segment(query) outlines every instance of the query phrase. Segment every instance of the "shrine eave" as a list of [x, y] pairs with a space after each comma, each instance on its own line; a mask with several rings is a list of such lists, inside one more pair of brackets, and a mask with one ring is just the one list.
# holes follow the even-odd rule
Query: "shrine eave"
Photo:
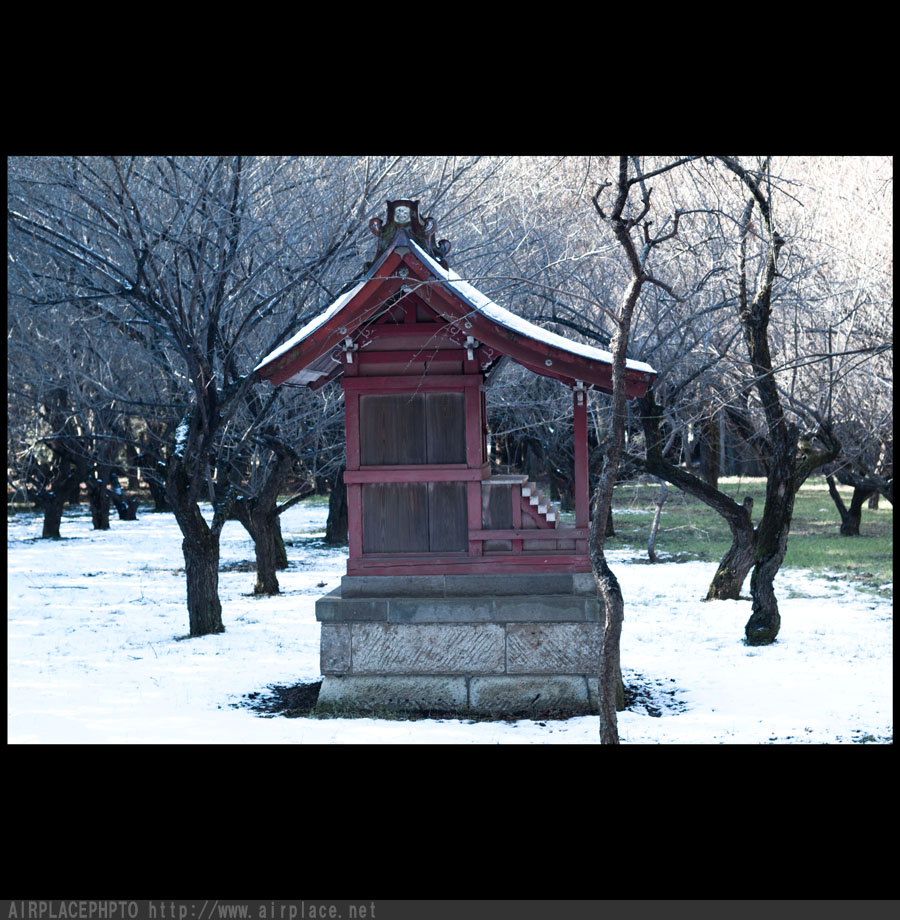
[[[404, 287], [420, 296], [445, 322], [458, 324], [479, 343], [508, 356], [537, 374], [553, 377], [573, 387], [579, 382], [611, 392], [612, 355], [606, 351], [568, 339], [525, 320], [496, 304], [466, 280], [440, 264], [402, 231], [367, 273], [365, 277], [260, 362], [254, 370], [275, 385], [307, 386], [314, 389], [342, 373], [341, 349], [352, 345], [356, 332], [373, 321], [385, 310], [387, 301]], [[626, 361], [626, 393], [629, 398], [643, 395], [658, 373], [647, 363], [630, 360]]]

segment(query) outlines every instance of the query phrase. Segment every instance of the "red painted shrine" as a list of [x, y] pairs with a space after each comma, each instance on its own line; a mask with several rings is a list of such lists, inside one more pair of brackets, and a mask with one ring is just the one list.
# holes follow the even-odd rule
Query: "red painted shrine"
[[[375, 217], [369, 225], [378, 238], [377, 253], [364, 278], [259, 365], [258, 373], [276, 385], [318, 387], [341, 375], [345, 402], [349, 536], [348, 575], [412, 575], [591, 571], [587, 548], [589, 518], [586, 401], [588, 387], [611, 392], [610, 354], [548, 332], [499, 307], [447, 267], [448, 241], [434, 241], [434, 220], [419, 218], [417, 201], [389, 201], [386, 222]], [[487, 451], [485, 392], [493, 373], [505, 357], [573, 389], [575, 525], [561, 523], [558, 512], [523, 475], [492, 476]], [[656, 373], [649, 365], [629, 361], [627, 369], [627, 396], [643, 395]]]
[[[275, 385], [319, 387], [340, 376], [345, 402], [349, 544], [347, 571], [339, 586], [316, 602], [323, 680], [316, 708], [349, 713], [386, 710], [463, 713], [547, 714], [596, 711], [602, 611], [588, 556], [589, 502], [586, 390], [611, 391], [611, 355], [546, 331], [498, 306], [447, 267], [448, 241], [434, 241], [434, 220], [419, 218], [417, 201], [389, 201], [386, 221], [375, 218], [369, 224], [379, 244], [362, 280], [260, 363], [257, 373]], [[492, 475], [487, 450], [485, 390], [503, 360], [512, 360], [573, 390], [575, 523], [562, 523], [557, 510], [524, 475]], [[627, 396], [642, 396], [656, 374], [647, 364], [627, 362]]]

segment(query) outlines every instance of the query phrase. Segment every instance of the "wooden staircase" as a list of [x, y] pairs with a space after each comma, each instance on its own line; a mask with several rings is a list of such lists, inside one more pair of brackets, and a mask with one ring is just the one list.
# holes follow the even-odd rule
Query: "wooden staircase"
[[[499, 474], [481, 482], [482, 492], [482, 531], [485, 535], [482, 544], [483, 554], [487, 556], [500, 555], [523, 558], [527, 556], [542, 557], [539, 566], [551, 566], [557, 557], [583, 552], [577, 541], [585, 539], [585, 534], [576, 533], [572, 524], [563, 522], [559, 505], [551, 500], [526, 474]], [[476, 539], [478, 535], [472, 530], [469, 539]]]
[[527, 503], [527, 507], [539, 527], [556, 528], [560, 521], [560, 508], [558, 504], [553, 502], [538, 488], [534, 482], [526, 481], [521, 485], [521, 493], [523, 504]]

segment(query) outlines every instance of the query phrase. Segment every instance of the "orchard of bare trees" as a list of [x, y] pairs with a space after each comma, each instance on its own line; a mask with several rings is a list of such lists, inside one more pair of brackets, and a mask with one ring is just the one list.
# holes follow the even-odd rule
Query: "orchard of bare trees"
[[[611, 396], [589, 393], [593, 508], [592, 564], [607, 607], [606, 675], [618, 667], [618, 634], [626, 601], [604, 559], [613, 485], [627, 475], [648, 474], [702, 499], [728, 522], [733, 541], [709, 589], [709, 598], [735, 598], [749, 573], [754, 610], [745, 630], [748, 644], [772, 643], [780, 623], [772, 582], [783, 560], [796, 491], [813, 472], [854, 489], [849, 508], [832, 488], [843, 534], [857, 533], [866, 501], [892, 500], [892, 159], [888, 157], [70, 157], [15, 157], [8, 161], [8, 495], [44, 513], [44, 538], [60, 537], [66, 505], [86, 494], [96, 528], [108, 527], [110, 509], [133, 519], [137, 481], [149, 488], [156, 508], [173, 512], [182, 531], [190, 634], [201, 635], [223, 630], [218, 590], [219, 534], [229, 518], [241, 520], [256, 545], [258, 593], [278, 592], [277, 570], [287, 565], [277, 519], [286, 506], [314, 490], [333, 490], [332, 538], [339, 539], [343, 424], [340, 388], [275, 390], [255, 379], [254, 365], [360, 278], [373, 245], [367, 222], [393, 198], [417, 198], [452, 244], [451, 268], [505, 308], [553, 331], [653, 365], [660, 374], [645, 398], [628, 404], [621, 387]], [[565, 504], [571, 480], [571, 400], [551, 382], [508, 366], [498, 376], [488, 397], [494, 463], [540, 474]], [[738, 471], [767, 477], [765, 508], [737, 501], [718, 488], [719, 476]], [[614, 708], [601, 721], [615, 734]]]

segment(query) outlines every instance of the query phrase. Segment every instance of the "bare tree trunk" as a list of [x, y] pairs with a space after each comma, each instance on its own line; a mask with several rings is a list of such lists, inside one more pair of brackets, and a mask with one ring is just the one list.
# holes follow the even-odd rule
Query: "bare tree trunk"
[[739, 598], [741, 589], [754, 563], [754, 551], [755, 535], [752, 529], [748, 532], [736, 530], [731, 546], [721, 561], [708, 590], [706, 600], [733, 600]]
[[137, 457], [137, 467], [140, 471], [153, 499], [155, 512], [168, 512], [172, 510], [170, 506], [165, 483], [166, 474], [165, 469], [165, 464], [159, 454], [148, 451]]
[[668, 492], [668, 486], [665, 480], [655, 477], [660, 485], [660, 493], [656, 503], [656, 507], [648, 541], [648, 557], [650, 562], [654, 564], [658, 561], [655, 551], [655, 544], [663, 506], [667, 498]]
[[752, 521], [753, 498], [747, 495], [740, 506], [732, 498], [690, 473], [664, 459], [660, 426], [661, 410], [651, 389], [646, 395], [638, 401], [640, 416], [647, 446], [645, 458], [629, 456], [631, 460], [658, 478], [667, 480], [686, 493], [701, 500], [726, 520], [732, 533], [732, 545], [723, 557], [708, 591], [706, 600], [737, 599], [741, 588], [755, 560], [755, 533]]
[[275, 595], [281, 591], [275, 570], [287, 568], [286, 553], [281, 533], [279, 515], [273, 510], [269, 515], [261, 514], [254, 516], [251, 533], [253, 535], [257, 567], [257, 580], [254, 589], [254, 594]]
[[140, 489], [138, 459], [138, 452], [136, 447], [129, 443], [125, 445], [126, 460], [125, 469], [127, 477], [127, 489], [132, 492], [136, 492]]
[[156, 512], [169, 512], [172, 510], [165, 487], [165, 486], [155, 479], [148, 479], [147, 484], [154, 502], [154, 506], [153, 510]]
[[299, 459], [295, 451], [279, 438], [270, 435], [260, 438], [273, 453], [275, 457], [266, 466], [265, 480], [254, 496], [236, 501], [231, 505], [231, 514], [241, 522], [253, 539], [257, 566], [257, 578], [254, 594], [274, 595], [280, 592], [276, 571], [288, 568], [288, 561], [280, 524], [280, 514], [304, 497], [309, 492], [303, 491], [278, 508], [277, 502], [279, 493], [291, 475]]
[[343, 477], [345, 468], [343, 466], [335, 477], [329, 498], [329, 509], [324, 542], [329, 545], [346, 545], [348, 541], [348, 515], [347, 492]]
[[91, 474], [86, 477], [86, 483], [92, 520], [93, 530], [109, 530], [110, 526], [109, 520], [110, 496], [102, 482], [95, 475]]
[[858, 486], [854, 486], [849, 509], [844, 503], [837, 489], [833, 478], [830, 474], [826, 479], [831, 497], [839, 513], [841, 519], [840, 534], [844, 536], [859, 536], [860, 531], [862, 507], [868, 498], [879, 496], [877, 491], [873, 493]]
[[718, 489], [718, 482], [721, 457], [720, 431], [718, 414], [714, 414], [704, 420], [701, 431], [700, 450], [700, 476], [712, 488]]
[[774, 578], [783, 562], [793, 510], [795, 490], [793, 486], [791, 466], [785, 464], [782, 456], [782, 462], [770, 462], [766, 493], [766, 505], [757, 532], [755, 563], [751, 577], [752, 614], [745, 627], [745, 637], [748, 645], [766, 645], [774, 642], [780, 630], [780, 615], [774, 589]]
[[274, 536], [273, 556], [275, 560], [275, 568], [278, 570], [286, 570], [289, 566], [289, 562], [280, 522], [280, 515], [281, 511], [279, 508], [274, 515], [269, 527]]
[[604, 602], [605, 617], [600, 660], [599, 689], [600, 741], [604, 744], [618, 744], [617, 707], [621, 684], [620, 647], [622, 625], [624, 620], [624, 602], [619, 582], [605, 560], [604, 546], [616, 477], [624, 443], [625, 409], [625, 359], [631, 316], [641, 288], [640, 277], [635, 277], [626, 290], [618, 328], [612, 340], [613, 369], [612, 422], [607, 452], [593, 501], [593, 512], [589, 536], [589, 553], [597, 589]]
[[[605, 616], [600, 661], [599, 681], [600, 741], [605, 744], [618, 744], [617, 715], [623, 695], [620, 655], [621, 630], [624, 619], [624, 601], [619, 583], [606, 561], [602, 549], [596, 547], [596, 542], [591, 540], [590, 556], [596, 584], [604, 602]], [[596, 528], [592, 527], [591, 532], [593, 537]], [[595, 496], [595, 510], [598, 501]]]
[[125, 496], [122, 491], [117, 479], [113, 476], [113, 481], [110, 488], [109, 497], [115, 507], [121, 521], [132, 521], [137, 519], [138, 501], [136, 498]]
[[[606, 607], [599, 677], [600, 741], [605, 744], [619, 744], [616, 710], [621, 691], [620, 643], [624, 611], [624, 601], [618, 581], [606, 562], [604, 552], [605, 530], [612, 505], [613, 492], [624, 447], [626, 416], [626, 364], [633, 312], [645, 283], [662, 284], [649, 273], [646, 264], [653, 247], [675, 236], [678, 231], [679, 213], [675, 215], [671, 230], [654, 238], [650, 236], [649, 225], [643, 223], [650, 209], [650, 191], [645, 184], [638, 158], [634, 158], [635, 178], [628, 178], [630, 157], [621, 156], [618, 161], [618, 181], [604, 183], [593, 196], [594, 206], [601, 219], [609, 225], [627, 260], [630, 271], [630, 280], [623, 294], [618, 316], [614, 317], [614, 332], [610, 345], [612, 362], [611, 426], [604, 463], [594, 495], [588, 545], [595, 582]], [[631, 189], [639, 184], [642, 195], [640, 205], [627, 217], [626, 210]], [[612, 209], [607, 213], [600, 205], [600, 196], [609, 185], [614, 185]], [[643, 243], [639, 252], [630, 232], [639, 225], [642, 231]], [[663, 169], [667, 170], [678, 166], [676, 162]]]
[[64, 496], [53, 494], [41, 500], [40, 507], [43, 512], [42, 539], [61, 539], [60, 527], [63, 510], [66, 500]]
[[732, 544], [722, 559], [708, 591], [706, 600], [738, 599], [744, 582], [754, 563], [755, 555], [756, 533], [752, 524], [752, 515], [753, 499], [747, 495], [741, 508], [742, 514], [731, 515], [727, 518], [732, 534]]
[[221, 614], [221, 605], [218, 595], [218, 570], [220, 554], [219, 537], [203, 523], [203, 528], [190, 526], [191, 535], [185, 535], [182, 546], [185, 560], [187, 589], [187, 604], [189, 613], [190, 635], [194, 637], [224, 632]]
[[260, 595], [276, 595], [280, 593], [280, 587], [277, 577], [277, 570], [282, 570], [288, 567], [287, 555], [281, 531], [279, 512], [274, 505], [263, 508], [255, 507], [256, 501], [236, 501], [234, 508], [234, 515], [243, 525], [253, 539], [255, 553], [257, 578], [253, 593]]
[[196, 500], [189, 494], [187, 478], [182, 461], [174, 456], [170, 461], [166, 491], [183, 536], [182, 548], [185, 561], [190, 636], [194, 637], [223, 632], [224, 628], [221, 617], [221, 605], [218, 595], [218, 569], [220, 554], [220, 537], [221, 527], [210, 527], [204, 519]]
[[[49, 482], [49, 488], [44, 488], [43, 483], [38, 487], [26, 490], [29, 498], [39, 510], [43, 512], [42, 539], [61, 539], [60, 529], [64, 506], [68, 503], [77, 502], [79, 490], [79, 478], [74, 466], [64, 454], [56, 458], [56, 465]], [[46, 476], [48, 471], [44, 467]]]

